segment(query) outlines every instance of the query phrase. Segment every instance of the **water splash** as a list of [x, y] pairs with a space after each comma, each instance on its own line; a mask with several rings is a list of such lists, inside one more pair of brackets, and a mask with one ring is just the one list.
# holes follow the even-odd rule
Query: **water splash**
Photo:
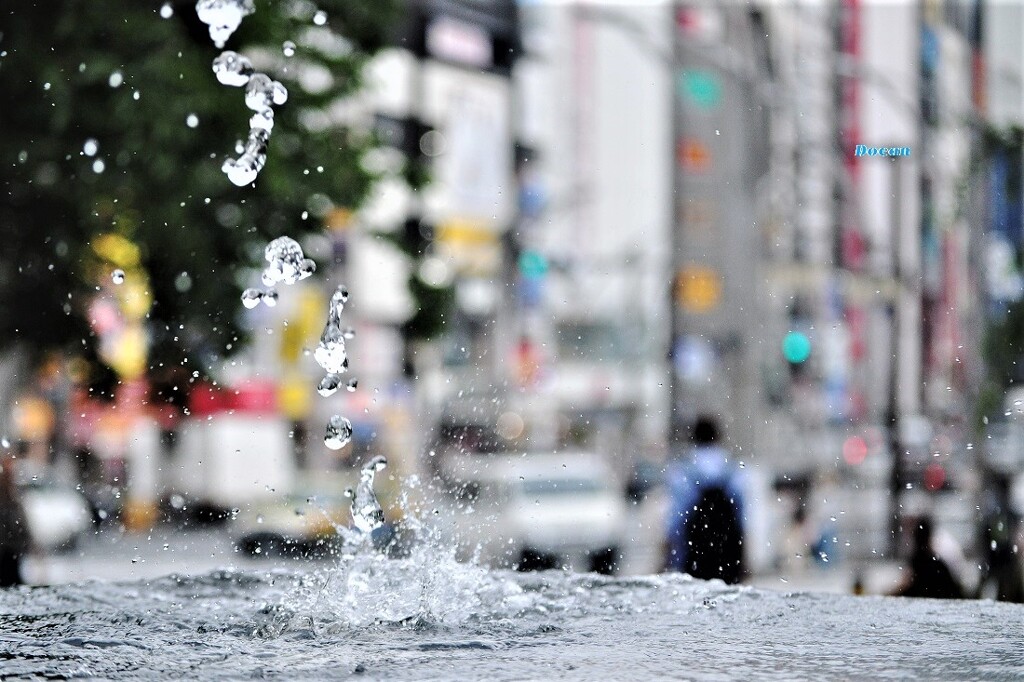
[[218, 48], [222, 48], [226, 42], [239, 26], [244, 17], [254, 12], [253, 0], [199, 0], [196, 5], [197, 14], [200, 20], [209, 26], [209, 32], [211, 39]]
[[255, 308], [264, 297], [264, 293], [258, 289], [254, 288], [249, 288], [242, 292], [241, 299], [243, 304], [246, 308], [251, 309]]
[[326, 374], [320, 381], [317, 387], [317, 392], [324, 397], [328, 397], [337, 391], [341, 384], [341, 377], [337, 374]]
[[212, 66], [213, 71], [220, 83], [228, 86], [239, 87], [246, 85], [249, 81], [254, 71], [251, 61], [247, 58], [233, 51], [224, 51], [213, 61]]
[[377, 472], [382, 470], [388, 465], [385, 456], [377, 455], [362, 467], [360, 473], [360, 480], [355, 490], [350, 489], [346, 490], [346, 496], [351, 499], [351, 513], [354, 526], [364, 533], [370, 533], [384, 524], [384, 513], [373, 489], [374, 478]]
[[348, 361], [345, 342], [345, 333], [341, 327], [341, 315], [349, 296], [347, 288], [343, 286], [339, 286], [331, 298], [327, 321], [318, 346], [314, 352], [314, 357], [320, 366], [329, 374], [342, 374], [348, 370]]
[[268, 264], [262, 275], [262, 280], [265, 285], [270, 286], [280, 283], [291, 285], [312, 275], [316, 268], [315, 262], [311, 259], [306, 258], [300, 244], [290, 237], [282, 236], [273, 240], [265, 247], [264, 256]]
[[330, 419], [327, 425], [324, 440], [325, 445], [330, 449], [337, 450], [345, 446], [351, 439], [353, 431], [351, 422], [346, 418], [339, 415], [334, 415]]

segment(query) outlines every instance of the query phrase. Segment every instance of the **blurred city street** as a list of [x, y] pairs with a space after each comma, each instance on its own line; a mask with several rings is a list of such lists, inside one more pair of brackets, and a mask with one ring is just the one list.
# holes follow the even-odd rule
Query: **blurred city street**
[[1024, 601], [1024, 72], [1022, 1], [614, 2], [519, 0], [205, 0], [131, 4], [99, 1], [15, 6], [0, 23], [0, 84], [17, 105], [0, 116], [0, 585], [51, 584], [330, 563], [339, 544], [368, 535], [377, 551], [400, 557], [426, 522], [459, 560], [489, 567], [635, 576], [671, 572], [773, 589]]

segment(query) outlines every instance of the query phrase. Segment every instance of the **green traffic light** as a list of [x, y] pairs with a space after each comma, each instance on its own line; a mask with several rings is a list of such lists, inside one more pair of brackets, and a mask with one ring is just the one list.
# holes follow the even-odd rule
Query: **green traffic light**
[[802, 363], [807, 360], [811, 352], [811, 343], [808, 337], [804, 333], [794, 331], [788, 333], [783, 340], [782, 347], [783, 354], [786, 360], [791, 363], [798, 364]]

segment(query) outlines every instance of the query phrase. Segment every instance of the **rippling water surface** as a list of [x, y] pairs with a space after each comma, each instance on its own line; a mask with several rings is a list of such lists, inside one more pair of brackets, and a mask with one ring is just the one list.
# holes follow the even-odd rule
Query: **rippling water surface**
[[75, 585], [0, 591], [0, 677], [46, 677], [153, 678], [214, 680], [248, 678], [321, 679], [638, 679], [665, 677], [709, 679], [756, 678], [964, 679], [1024, 678], [1024, 607], [986, 602], [948, 602], [773, 592], [694, 581], [678, 575], [620, 579], [557, 572], [517, 574], [457, 564], [446, 555], [422, 552], [404, 560], [373, 555], [350, 556], [337, 567], [316, 571], [243, 572], [221, 571], [202, 576], [127, 583], [88, 582]]

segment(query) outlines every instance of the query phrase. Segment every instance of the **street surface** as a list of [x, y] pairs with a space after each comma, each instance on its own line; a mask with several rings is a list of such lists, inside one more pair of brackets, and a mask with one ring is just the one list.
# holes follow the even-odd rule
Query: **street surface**
[[[330, 560], [252, 557], [236, 549], [230, 527], [181, 530], [170, 526], [160, 526], [147, 533], [126, 533], [115, 527], [106, 528], [84, 538], [72, 552], [31, 557], [25, 564], [26, 578], [33, 584], [58, 584], [93, 580], [124, 581], [158, 578], [169, 574], [196, 575], [219, 569], [261, 570], [307, 565], [328, 566]], [[842, 594], [852, 592], [855, 579], [855, 567], [849, 564], [823, 568], [815, 567], [759, 574], [751, 577], [746, 583], [758, 588], [782, 591], [809, 591]], [[659, 561], [658, 548], [652, 541], [638, 539], [626, 546], [621, 575], [641, 575], [653, 572]], [[901, 568], [894, 564], [880, 562], [859, 567], [865, 594], [884, 594], [891, 591], [900, 580]]]

